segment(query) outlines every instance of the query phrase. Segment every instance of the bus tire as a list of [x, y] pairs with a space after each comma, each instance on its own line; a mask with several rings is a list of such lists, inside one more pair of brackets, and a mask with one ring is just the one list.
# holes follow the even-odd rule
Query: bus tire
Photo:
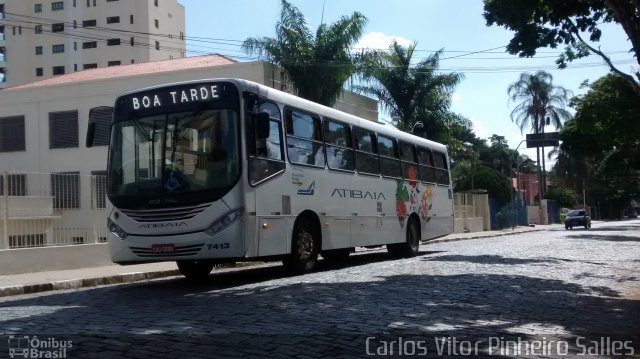
[[338, 249], [335, 249], [322, 251], [321, 255], [326, 261], [336, 263], [342, 262], [347, 260], [352, 250], [352, 248], [342, 248]]
[[416, 256], [419, 252], [420, 236], [420, 231], [418, 225], [418, 221], [414, 219], [410, 219], [407, 226], [406, 235], [406, 241], [403, 243], [399, 243], [387, 244], [387, 249], [390, 254], [395, 257], [407, 258]]
[[294, 274], [303, 274], [311, 272], [314, 268], [317, 262], [320, 237], [318, 231], [309, 218], [300, 218], [296, 224], [293, 232], [291, 253], [282, 260], [286, 270]]
[[176, 262], [179, 270], [182, 275], [188, 279], [193, 280], [203, 280], [207, 278], [214, 267], [214, 263], [208, 261], [196, 260], [181, 260]]

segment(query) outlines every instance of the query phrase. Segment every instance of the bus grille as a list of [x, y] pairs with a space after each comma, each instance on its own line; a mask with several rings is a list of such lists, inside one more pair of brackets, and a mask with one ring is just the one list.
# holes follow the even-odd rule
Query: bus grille
[[135, 254], [139, 257], [167, 257], [188, 256], [197, 254], [202, 248], [204, 244], [195, 244], [197, 245], [180, 246], [176, 246], [172, 252], [160, 252], [162, 253], [153, 252], [151, 248], [147, 247], [129, 247], [132, 251]]
[[128, 216], [138, 222], [160, 222], [191, 219], [197, 215], [213, 203], [204, 203], [199, 205], [181, 207], [140, 210], [121, 210], [123, 214]]

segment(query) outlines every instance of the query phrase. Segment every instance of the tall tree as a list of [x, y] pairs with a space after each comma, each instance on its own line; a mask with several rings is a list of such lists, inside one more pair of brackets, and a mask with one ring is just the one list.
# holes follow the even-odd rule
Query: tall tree
[[484, 0], [484, 17], [488, 26], [495, 25], [502, 26], [515, 32], [513, 37], [507, 46], [507, 51], [512, 54], [518, 54], [522, 57], [530, 57], [535, 55], [537, 49], [548, 47], [555, 48], [560, 45], [568, 45], [556, 62], [560, 68], [566, 67], [568, 62], [587, 56], [593, 53], [598, 55], [607, 63], [611, 70], [630, 83], [635, 92], [640, 93], [640, 72], [635, 72], [636, 78], [618, 69], [611, 60], [596, 44], [600, 39], [602, 32], [601, 28], [604, 23], [616, 23], [622, 27], [631, 43], [631, 50], [635, 55], [636, 60], [640, 65], [640, 0], [525, 0], [521, 1], [505, 0]]
[[304, 15], [300, 10], [285, 0], [281, 1], [282, 8], [279, 21], [275, 24], [276, 37], [251, 37], [246, 39], [243, 44], [243, 49], [249, 54], [256, 54], [267, 57], [268, 61], [280, 66], [285, 70], [288, 78], [297, 91], [298, 95], [309, 100], [328, 106], [332, 106], [341, 92], [344, 84], [353, 74], [356, 69], [351, 48], [361, 37], [367, 21], [366, 17], [359, 12], [355, 12], [349, 16], [344, 16], [332, 24], [321, 24], [313, 35]]
[[375, 96], [386, 110], [390, 112], [391, 116], [397, 118], [395, 125], [400, 129], [406, 131], [410, 130], [417, 121], [423, 121], [429, 137], [433, 138], [435, 132], [446, 131], [452, 118], [449, 111], [452, 92], [459, 83], [463, 76], [457, 73], [442, 74], [437, 72], [441, 52], [436, 52], [412, 66], [415, 51], [416, 43], [403, 47], [394, 41], [390, 46], [388, 51], [371, 51], [362, 55], [362, 75], [365, 85], [355, 86], [356, 90], [366, 94]]
[[576, 189], [580, 194], [584, 189], [591, 204], [600, 203], [610, 217], [617, 217], [630, 200], [640, 197], [640, 129], [637, 125], [637, 115], [640, 111], [640, 97], [626, 79], [616, 74], [609, 74], [599, 79], [590, 85], [587, 94], [574, 98], [572, 104], [576, 110], [574, 118], [566, 123], [561, 133], [562, 143], [554, 170], [559, 177], [564, 177], [564, 182]]
[[[544, 71], [539, 71], [534, 74], [526, 73], [521, 74], [519, 80], [512, 84], [508, 88], [508, 93], [511, 101], [517, 104], [511, 113], [511, 119], [520, 127], [521, 131], [528, 127], [535, 133], [544, 133], [545, 126], [552, 125], [557, 129], [561, 127], [563, 122], [572, 117], [571, 115], [565, 108], [572, 92], [560, 86], [554, 86], [552, 83], [552, 75]], [[544, 162], [544, 147], [542, 147], [542, 156], [540, 156], [540, 148], [537, 148], [537, 162], [539, 167], [541, 157], [542, 159], [542, 171], [540, 171], [540, 180], [542, 184], [541, 199], [545, 189]]]

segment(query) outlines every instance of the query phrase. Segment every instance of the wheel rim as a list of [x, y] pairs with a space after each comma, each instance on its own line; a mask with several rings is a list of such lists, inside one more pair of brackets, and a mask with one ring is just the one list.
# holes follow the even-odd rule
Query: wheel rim
[[301, 260], [306, 260], [312, 257], [314, 252], [314, 247], [313, 249], [314, 244], [313, 237], [310, 233], [305, 230], [301, 230], [298, 235], [298, 253]]

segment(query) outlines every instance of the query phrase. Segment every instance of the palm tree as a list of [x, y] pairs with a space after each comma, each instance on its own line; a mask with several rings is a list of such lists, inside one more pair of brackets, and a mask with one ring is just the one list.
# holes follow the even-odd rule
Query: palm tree
[[380, 102], [383, 108], [391, 114], [392, 118], [396, 118], [394, 125], [401, 130], [408, 131], [418, 120], [423, 122], [428, 134], [442, 130], [447, 127], [447, 119], [451, 117], [449, 110], [452, 92], [464, 76], [458, 73], [442, 74], [437, 73], [441, 51], [434, 53], [413, 66], [411, 65], [415, 51], [416, 42], [405, 48], [394, 41], [390, 46], [388, 51], [381, 51], [377, 50], [364, 53], [361, 57], [361, 73], [366, 85], [354, 86], [356, 90], [368, 95], [375, 96]]
[[[560, 128], [563, 122], [571, 118], [571, 113], [565, 109], [572, 92], [560, 86], [554, 86], [552, 83], [552, 75], [544, 71], [539, 71], [534, 74], [526, 73], [521, 73], [519, 80], [512, 84], [508, 88], [508, 93], [511, 101], [518, 103], [511, 113], [511, 118], [520, 128], [521, 132], [528, 128], [530, 128], [534, 134], [544, 133], [545, 126], [552, 125], [556, 130]], [[540, 180], [542, 184], [542, 190], [540, 194], [540, 200], [546, 189], [544, 184], [546, 180], [544, 170], [545, 165], [544, 156], [544, 147], [542, 147], [542, 156], [540, 154], [540, 147], [537, 147], [537, 164], [539, 169], [541, 156], [542, 158], [542, 170], [540, 173]]]
[[250, 55], [257, 54], [261, 56], [266, 56], [269, 61], [283, 68], [299, 96], [324, 105], [332, 106], [342, 90], [345, 82], [355, 72], [354, 58], [350, 49], [361, 37], [367, 20], [361, 13], [355, 12], [350, 16], [344, 16], [331, 25], [321, 24], [314, 35], [303, 14], [286, 0], [282, 0], [282, 6], [280, 18], [276, 25], [276, 37], [247, 38], [243, 44], [243, 49]]

